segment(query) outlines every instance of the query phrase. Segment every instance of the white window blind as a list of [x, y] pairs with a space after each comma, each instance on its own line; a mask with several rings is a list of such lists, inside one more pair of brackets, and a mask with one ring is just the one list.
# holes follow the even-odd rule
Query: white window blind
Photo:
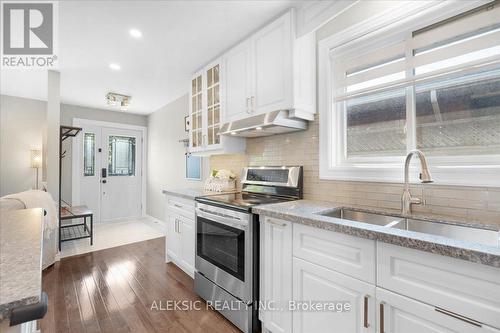
[[500, 64], [500, 5], [496, 3], [473, 11], [420, 30], [407, 32], [406, 35], [399, 33], [390, 42], [382, 41], [378, 48], [368, 42], [369, 47], [353, 47], [352, 43], [333, 50], [332, 55], [334, 74], [334, 99], [338, 101], [373, 94], [377, 92], [389, 91], [427, 82], [465, 75], [477, 71], [498, 68]]
[[[329, 100], [325, 104], [327, 129], [321, 136], [325, 153], [320, 150], [320, 170], [323, 176], [333, 179], [388, 180], [398, 179], [402, 161], [410, 150], [420, 149], [427, 155], [435, 178], [446, 183], [479, 185], [490, 184], [491, 175], [498, 177], [500, 170], [500, 2], [499, 0], [444, 20], [445, 13], [433, 13], [436, 23], [422, 27], [417, 18], [410, 17], [408, 24], [402, 23], [376, 31], [368, 31], [358, 38], [342, 44], [329, 46], [322, 59], [327, 63], [325, 75], [328, 79], [322, 81]], [[472, 179], [465, 177], [473, 169], [476, 176]], [[432, 18], [426, 17], [427, 23]]]

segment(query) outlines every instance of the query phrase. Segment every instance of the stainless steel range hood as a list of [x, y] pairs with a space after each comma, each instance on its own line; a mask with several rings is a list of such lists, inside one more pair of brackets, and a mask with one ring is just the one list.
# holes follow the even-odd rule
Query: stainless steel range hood
[[289, 110], [279, 110], [235, 121], [222, 124], [220, 132], [220, 135], [227, 135], [243, 137], [259, 137], [285, 133], [295, 131], [303, 130], [307, 129], [308, 124], [307, 120], [289, 117]]

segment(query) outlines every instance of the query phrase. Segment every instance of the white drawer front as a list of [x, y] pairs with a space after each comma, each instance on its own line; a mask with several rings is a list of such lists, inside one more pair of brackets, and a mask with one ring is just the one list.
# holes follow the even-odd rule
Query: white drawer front
[[500, 269], [473, 263], [457, 259], [379, 242], [378, 244], [377, 285], [389, 290], [399, 293], [472, 319], [500, 329]]
[[[388, 291], [384, 289], [377, 288], [376, 292], [377, 296], [377, 309], [379, 321], [379, 333], [382, 329], [386, 333], [487, 333], [499, 332], [498, 330], [456, 315], [443, 310]], [[380, 325], [382, 316], [384, 320], [382, 325]]]
[[370, 283], [375, 284], [375, 241], [371, 240], [354, 237], [343, 234], [303, 225], [299, 224], [293, 224], [293, 254], [297, 257]]
[[194, 200], [190, 200], [178, 197], [171, 196], [167, 196], [167, 210], [175, 213], [180, 214], [186, 217], [194, 220], [195, 214], [195, 204]]

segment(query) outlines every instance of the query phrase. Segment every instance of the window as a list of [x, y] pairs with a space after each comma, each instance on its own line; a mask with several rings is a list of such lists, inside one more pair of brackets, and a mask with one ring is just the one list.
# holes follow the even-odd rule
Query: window
[[95, 134], [93, 133], [85, 133], [84, 136], [84, 176], [94, 176], [95, 174]]
[[186, 155], [186, 179], [195, 180], [201, 180], [201, 160], [202, 158], [200, 156]]
[[135, 176], [135, 167], [136, 145], [136, 138], [132, 137], [118, 136], [111, 136], [109, 138], [109, 143], [108, 172], [108, 176]]
[[[372, 180], [400, 180], [401, 176], [395, 173], [401, 169], [402, 161], [410, 150], [420, 149], [427, 155], [435, 173], [457, 173], [458, 169], [489, 169], [499, 175], [500, 155], [500, 4], [493, 3], [423, 27], [416, 18], [413, 24], [405, 24], [405, 30], [399, 25], [392, 30], [351, 41], [327, 50], [328, 88], [332, 103], [326, 107], [328, 114], [326, 131], [329, 135], [322, 135], [322, 140], [329, 141], [321, 146], [327, 149], [320, 152], [322, 178]], [[455, 177], [459, 183], [464, 180], [459, 177]]]

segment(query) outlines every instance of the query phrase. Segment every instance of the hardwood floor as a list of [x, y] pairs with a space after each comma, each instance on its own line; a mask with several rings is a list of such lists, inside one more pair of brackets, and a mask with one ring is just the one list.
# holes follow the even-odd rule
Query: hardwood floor
[[[176, 266], [164, 262], [165, 247], [164, 238], [151, 240], [66, 258], [46, 270], [43, 275], [43, 289], [49, 296], [49, 305], [47, 315], [38, 323], [42, 333], [53, 332], [178, 332], [241, 332], [217, 312], [206, 308], [205, 303], [193, 291], [193, 280]], [[201, 301], [200, 310], [159, 310], [152, 307], [155, 301], [157, 306], [167, 307], [170, 301]]]

